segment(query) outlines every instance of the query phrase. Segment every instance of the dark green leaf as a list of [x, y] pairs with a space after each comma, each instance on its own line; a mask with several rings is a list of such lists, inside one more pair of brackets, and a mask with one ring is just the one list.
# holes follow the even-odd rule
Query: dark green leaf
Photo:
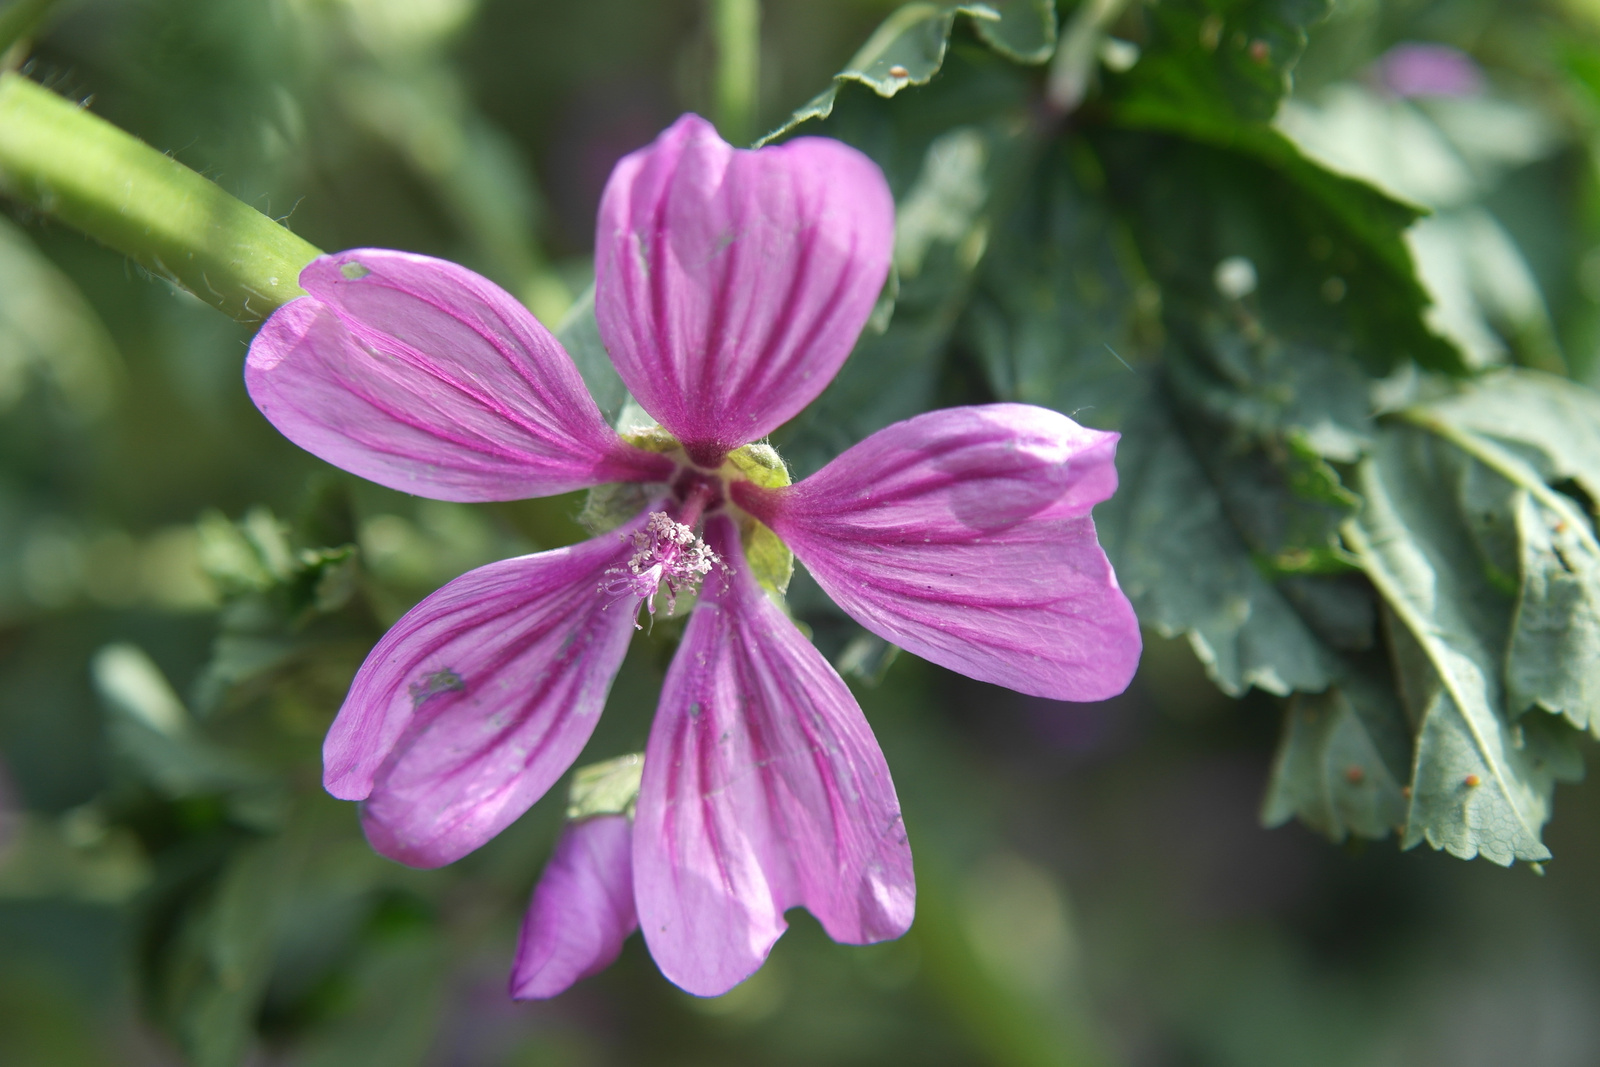
[[851, 84], [864, 87], [882, 98], [890, 98], [906, 89], [926, 85], [942, 69], [958, 15], [970, 21], [980, 38], [1001, 54], [1021, 63], [1043, 63], [1055, 49], [1056, 29], [1054, 6], [1049, 0], [998, 0], [992, 3], [946, 3], [916, 2], [906, 4], [890, 15], [839, 73], [828, 88], [795, 112], [788, 121], [764, 138], [762, 143], [791, 136], [801, 124], [831, 116], [843, 88]]
[[1351, 835], [1378, 840], [1404, 824], [1407, 804], [1401, 786], [1409, 778], [1410, 742], [1403, 713], [1392, 691], [1365, 679], [1318, 694], [1296, 694], [1287, 708], [1283, 737], [1276, 756], [1262, 816], [1265, 825], [1277, 826], [1294, 817], [1338, 843]]
[[[1337, 175], [1307, 160], [1276, 132], [1252, 127], [1212, 143], [1185, 137], [1119, 133], [1095, 139], [1108, 172], [1108, 188], [1126, 214], [1150, 272], [1161, 285], [1167, 317], [1204, 321], [1203, 308], [1230, 319], [1243, 332], [1263, 328], [1289, 341], [1321, 346], [1378, 376], [1411, 361], [1451, 372], [1461, 369], [1460, 355], [1422, 322], [1428, 302], [1401, 235], [1418, 213], [1363, 183]], [[1241, 256], [1242, 289], [1224, 293], [1223, 263]]]
[[274, 933], [298, 866], [295, 848], [287, 837], [280, 837], [244, 846], [235, 852], [204, 902], [188, 910], [182, 927], [160, 964], [162, 983], [162, 1012], [194, 1067], [233, 1067], [242, 1061], [254, 1042], [254, 1019], [271, 971]]
[[1120, 114], [1169, 123], [1269, 121], [1289, 88], [1291, 70], [1305, 49], [1308, 27], [1326, 17], [1330, 0], [1182, 0], [1139, 7], [1141, 50], [1138, 62], [1124, 74], [1108, 76], [1107, 92]]
[[1506, 688], [1510, 711], [1516, 713], [1533, 706], [1564, 715], [1573, 726], [1600, 735], [1600, 553], [1596, 552], [1594, 538], [1581, 528], [1581, 519], [1554, 514], [1535, 501], [1531, 494], [1521, 490], [1516, 497], [1516, 524], [1521, 546], [1521, 585], [1507, 658]]
[[427, 930], [411, 930], [390, 935], [364, 950], [348, 978], [350, 1006], [307, 1040], [303, 1056], [296, 1061], [306, 1067], [405, 1067], [425, 1061], [440, 1014], [441, 990], [446, 975], [440, 939]]
[[1458, 505], [1458, 493], [1475, 459], [1417, 429], [1387, 429], [1359, 470], [1358, 487], [1365, 503], [1361, 514], [1346, 527], [1346, 538], [1421, 656], [1397, 656], [1418, 734], [1404, 847], [1423, 841], [1467, 859], [1480, 854], [1497, 863], [1550, 858], [1539, 832], [1548, 819], [1554, 781], [1573, 772], [1565, 749], [1543, 732], [1511, 727], [1504, 705], [1499, 672], [1508, 631], [1509, 599], [1490, 579], [1480, 551]]
[[1328, 653], [1279, 590], [1262, 574], [1224, 509], [1224, 503], [1158, 393], [1142, 399], [1124, 426], [1118, 461], [1121, 483], [1116, 496], [1095, 510], [1100, 535], [1142, 623], [1167, 636], [1186, 634], [1215, 683], [1234, 696], [1253, 685], [1273, 693], [1322, 690], [1334, 679]]
[[577, 299], [561, 323], [554, 331], [556, 337], [572, 358], [607, 421], [614, 425], [629, 397], [627, 389], [617, 372], [601, 340], [594, 312], [594, 292], [592, 284]]
[[1547, 482], [1572, 479], [1593, 502], [1600, 502], [1600, 396], [1590, 389], [1558, 377], [1523, 369], [1509, 369], [1488, 375], [1449, 397], [1429, 404], [1426, 409], [1435, 417], [1452, 426], [1519, 447], [1519, 454], [1533, 463]]
[[[1516, 600], [1505, 661], [1507, 712], [1514, 716], [1535, 705], [1563, 715], [1578, 729], [1595, 729], [1597, 692], [1592, 679], [1600, 650], [1600, 550], [1589, 509], [1600, 481], [1600, 399], [1584, 387], [1537, 372], [1507, 369], [1408, 413], [1413, 422], [1442, 436], [1477, 459], [1463, 483], [1463, 511], [1491, 582]], [[1572, 484], [1583, 502], [1553, 487]]]

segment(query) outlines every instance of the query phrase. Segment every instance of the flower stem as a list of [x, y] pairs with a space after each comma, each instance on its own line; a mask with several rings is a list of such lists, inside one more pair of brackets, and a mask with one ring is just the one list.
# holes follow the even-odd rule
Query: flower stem
[[711, 0], [713, 41], [716, 55], [714, 101], [716, 123], [725, 139], [736, 145], [747, 145], [755, 140], [759, 93], [760, 29], [761, 13], [759, 0]]
[[0, 190], [41, 212], [80, 230], [240, 321], [255, 323], [303, 292], [296, 283], [300, 270], [321, 251], [281, 225], [223, 191], [220, 187], [138, 139], [19, 75], [0, 74]]

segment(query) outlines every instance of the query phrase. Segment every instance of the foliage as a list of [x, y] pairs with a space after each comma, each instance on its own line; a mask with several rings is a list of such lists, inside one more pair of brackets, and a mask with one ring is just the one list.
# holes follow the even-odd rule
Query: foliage
[[[1596, 396], [1580, 385], [1512, 369], [1472, 382], [1463, 357], [1425, 321], [1430, 301], [1404, 240], [1418, 210], [1311, 160], [1270, 124], [1321, 3], [1152, 6], [1110, 22], [1078, 17], [1049, 70], [1027, 67], [1043, 58], [997, 42], [1047, 36], [1052, 19], [1027, 5], [964, 13], [975, 38], [959, 35], [956, 9], [901, 10], [826, 92], [774, 136], [824, 132], [862, 147], [889, 172], [901, 201], [901, 301], [884, 337], [870, 339], [814, 414], [840, 432], [867, 433], [898, 415], [838, 400], [867, 390], [857, 377], [884, 374], [924, 398], [964, 360], [996, 398], [1045, 404], [1122, 435], [1120, 492], [1098, 512], [1101, 534], [1143, 622], [1164, 635], [1185, 635], [1221, 690], [1296, 694], [1264, 811], [1270, 823], [1297, 816], [1334, 838], [1389, 835], [1503, 863], [1549, 858], [1540, 836], [1556, 781], [1581, 777], [1581, 757], [1562, 722], [1521, 714], [1535, 704], [1585, 728], [1584, 692], [1595, 659], [1586, 627], [1595, 595], [1593, 494], [1576, 473], [1595, 461]], [[1088, 96], [1060, 92], [1075, 33], [1103, 38], [1111, 25], [1139, 59]], [[1444, 455], [1418, 434], [1429, 427], [1471, 458]], [[938, 245], [952, 258], [937, 275], [923, 266]], [[1483, 436], [1538, 451], [1532, 464]], [[857, 423], [834, 416], [830, 403], [853, 410]], [[960, 206], [922, 209], [932, 196]]]

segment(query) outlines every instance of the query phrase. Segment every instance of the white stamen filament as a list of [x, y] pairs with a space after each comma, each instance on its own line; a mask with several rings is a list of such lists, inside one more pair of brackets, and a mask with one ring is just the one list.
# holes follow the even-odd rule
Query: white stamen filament
[[670, 617], [675, 611], [677, 594], [695, 588], [722, 560], [688, 526], [675, 521], [663, 512], [652, 512], [643, 529], [634, 533], [632, 539], [635, 552], [626, 565], [610, 568], [606, 573], [610, 579], [602, 586], [607, 594], [616, 597], [634, 596], [642, 601], [653, 617], [656, 593], [664, 586], [667, 594], [667, 613]]

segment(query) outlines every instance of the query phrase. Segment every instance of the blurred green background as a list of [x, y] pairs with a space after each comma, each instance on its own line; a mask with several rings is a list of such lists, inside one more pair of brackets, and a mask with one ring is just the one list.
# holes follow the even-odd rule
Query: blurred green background
[[[919, 918], [903, 941], [865, 948], [834, 946], [802, 912], [759, 975], [721, 999], [692, 999], [661, 979], [636, 937], [615, 967], [548, 1004], [513, 1004], [504, 993], [517, 924], [560, 817], [561, 789], [482, 851], [441, 872], [410, 872], [369, 853], [349, 806], [319, 790], [319, 743], [355, 666], [384, 626], [437, 584], [493, 558], [576, 541], [581, 497], [473, 507], [412, 500], [335, 473], [281, 438], [251, 407], [239, 375], [250, 331], [75, 233], [12, 205], [0, 224], [0, 1066], [249, 1062], [263, 1065], [950, 1064], [1585, 1066], [1600, 1059], [1600, 788], [1566, 787], [1545, 838], [1558, 858], [1542, 875], [1377, 843], [1333, 846], [1295, 824], [1267, 831], [1259, 814], [1284, 702], [1259, 692], [1231, 701], [1214, 688], [1185, 644], [1149, 635], [1142, 672], [1127, 695], [1101, 705], [1057, 705], [972, 682], [871, 644], [798, 589], [794, 600], [836, 662], [844, 661], [896, 775], [917, 862]], [[690, 0], [80, 0], [62, 4], [30, 48], [11, 53], [28, 74], [179, 159], [326, 250], [377, 244], [449, 257], [490, 275], [556, 323], [587, 284], [594, 212], [609, 166], [686, 110], [715, 111], [709, 6]], [[1415, 246], [1451, 337], [1474, 358], [1561, 359], [1590, 379], [1600, 330], [1600, 106], [1600, 8], [1578, 3], [1344, 0], [1316, 31], [1279, 124], [1310, 150], [1437, 211]], [[894, 5], [876, 0], [767, 0], [763, 7], [758, 128], [771, 128], [826, 85]], [[1487, 91], [1431, 110], [1377, 92], [1372, 64], [1399, 41], [1445, 41], [1478, 60]], [[640, 749], [678, 629], [666, 623], [637, 641], [584, 761]], [[939, 392], [958, 403], [975, 389], [954, 371]]]

